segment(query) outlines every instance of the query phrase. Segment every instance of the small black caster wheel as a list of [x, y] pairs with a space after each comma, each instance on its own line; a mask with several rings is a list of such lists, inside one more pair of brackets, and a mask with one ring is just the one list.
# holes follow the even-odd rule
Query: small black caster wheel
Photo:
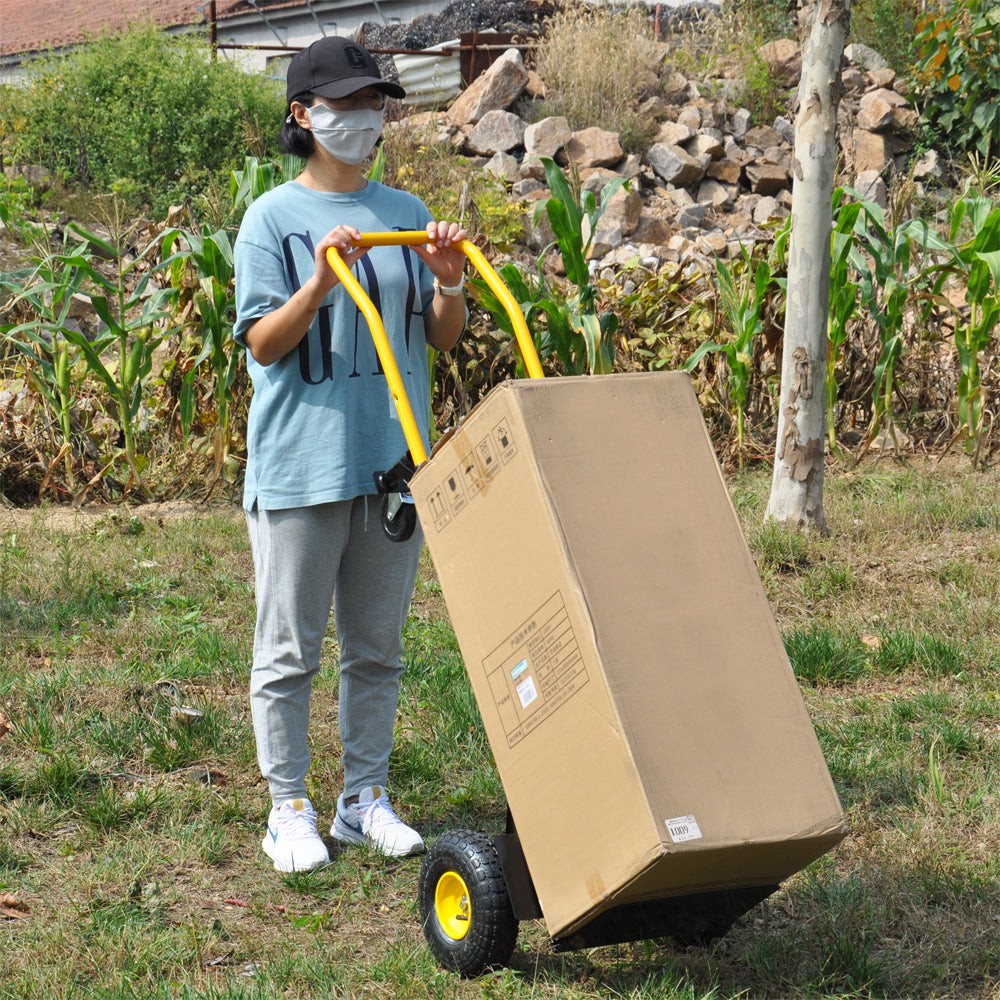
[[425, 938], [441, 966], [465, 977], [475, 977], [490, 969], [505, 965], [513, 952], [518, 931], [497, 851], [490, 837], [480, 832], [462, 830], [446, 833], [436, 840], [423, 859], [419, 883], [419, 910]]
[[380, 504], [380, 516], [384, 534], [392, 541], [400, 542], [408, 540], [413, 534], [417, 523], [417, 516], [415, 504], [409, 494], [389, 493], [383, 495]]

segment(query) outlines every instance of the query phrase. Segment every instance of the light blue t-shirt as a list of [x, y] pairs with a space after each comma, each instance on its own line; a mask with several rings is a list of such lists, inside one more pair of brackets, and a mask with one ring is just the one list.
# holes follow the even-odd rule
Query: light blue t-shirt
[[[327, 296], [299, 346], [270, 366], [263, 367], [245, 352], [254, 390], [248, 417], [248, 454], [243, 503], [245, 509], [283, 509], [349, 499], [376, 492], [371, 474], [391, 468], [408, 450], [401, 426], [366, 320], [344, 287], [338, 284]], [[315, 272], [314, 249], [322, 237], [338, 224], [350, 225], [364, 232], [424, 230], [433, 217], [418, 197], [370, 181], [362, 191], [351, 193], [320, 193], [291, 180], [262, 196], [247, 209], [235, 246], [236, 338], [241, 339], [254, 322], [282, 305]], [[354, 273], [379, 312], [426, 446], [428, 429], [429, 393], [424, 315], [433, 298], [433, 274], [407, 246], [374, 247], [354, 267]]]

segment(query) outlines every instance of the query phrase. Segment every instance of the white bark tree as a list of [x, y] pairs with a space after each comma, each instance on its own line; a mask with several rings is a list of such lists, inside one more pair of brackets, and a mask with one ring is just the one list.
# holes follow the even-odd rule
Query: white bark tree
[[764, 518], [802, 530], [826, 530], [823, 508], [823, 486], [825, 451], [825, 376], [830, 282], [832, 202], [837, 146], [837, 112], [841, 86], [840, 67], [850, 19], [850, 0], [799, 0], [799, 20], [802, 43], [802, 67], [795, 128], [792, 222], [790, 238], [782, 371], [775, 460], [770, 498]]

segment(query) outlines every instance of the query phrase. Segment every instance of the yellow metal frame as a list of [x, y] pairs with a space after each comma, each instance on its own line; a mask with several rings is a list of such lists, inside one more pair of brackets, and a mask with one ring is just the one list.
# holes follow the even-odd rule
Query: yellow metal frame
[[[427, 460], [427, 454], [378, 310], [335, 248], [331, 247], [327, 252], [328, 262], [367, 320], [402, 426], [413, 463], [417, 466]], [[467, 239], [454, 245], [464, 252], [505, 308], [512, 324], [529, 378], [543, 378], [542, 368], [521, 309], [505, 284], [477, 247]], [[359, 247], [426, 244], [430, 241], [425, 231], [403, 231], [398, 232], [364, 233], [353, 244]]]

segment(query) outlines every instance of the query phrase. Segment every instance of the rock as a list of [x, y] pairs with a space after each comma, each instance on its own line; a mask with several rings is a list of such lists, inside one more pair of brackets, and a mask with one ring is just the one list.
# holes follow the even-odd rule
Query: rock
[[845, 46], [845, 56], [849, 62], [855, 64], [861, 68], [869, 71], [889, 68], [887, 62], [880, 54], [870, 47], [860, 43], [853, 43]]
[[526, 157], [545, 157], [554, 158], [571, 137], [572, 131], [566, 118], [561, 116], [550, 116], [524, 128], [523, 139]]
[[739, 141], [744, 140], [750, 126], [751, 118], [751, 113], [746, 108], [739, 108], [734, 113], [732, 119], [732, 137]]
[[731, 207], [733, 200], [733, 192], [730, 187], [712, 178], [706, 178], [700, 184], [697, 195], [697, 202], [710, 204], [713, 208]]
[[507, 152], [524, 144], [525, 124], [519, 116], [503, 110], [492, 110], [485, 113], [471, 130], [466, 138], [465, 149], [474, 155], [492, 155], [499, 152]]
[[536, 156], [526, 156], [522, 161], [520, 165], [520, 176], [523, 178], [533, 178], [544, 182], [546, 176], [544, 166], [540, 158]]
[[22, 164], [24, 165], [4, 166], [4, 173], [8, 178], [13, 179], [19, 176], [24, 178], [31, 187], [43, 191], [48, 190], [53, 185], [53, 175], [46, 167], [36, 164]]
[[668, 121], [661, 124], [657, 135], [655, 141], [672, 145], [681, 146], [687, 141], [695, 135], [694, 130], [688, 126], [675, 121]]
[[495, 175], [508, 183], [513, 184], [521, 181], [520, 164], [514, 156], [507, 152], [498, 151], [484, 166], [484, 170]]
[[448, 110], [448, 118], [459, 124], [476, 124], [489, 110], [506, 110], [524, 91], [529, 78], [519, 49], [512, 48], [507, 50], [455, 100]]
[[763, 225], [778, 214], [778, 202], [774, 197], [768, 196], [762, 196], [757, 202], [753, 209], [752, 220], [756, 225]]
[[639, 178], [643, 170], [642, 157], [636, 153], [629, 153], [615, 167], [616, 172], [627, 179]]
[[678, 114], [676, 121], [677, 123], [688, 127], [693, 133], [699, 130], [702, 125], [702, 118], [701, 113], [697, 107], [689, 104], [683, 107]]
[[869, 70], [869, 77], [875, 87], [882, 88], [887, 88], [892, 87], [896, 79], [895, 71], [887, 66], [883, 68], [877, 68]]
[[939, 180], [943, 177], [943, 171], [941, 166], [939, 154], [935, 150], [930, 150], [914, 162], [912, 170], [914, 180], [918, 181]]
[[897, 107], [893, 111], [891, 128], [893, 132], [902, 133], [914, 132], [918, 129], [920, 118], [918, 112], [911, 108], [901, 107]]
[[782, 189], [790, 186], [790, 179], [788, 171], [781, 165], [755, 162], [747, 165], [745, 173], [752, 193], [763, 195], [773, 195]]
[[613, 219], [618, 223], [623, 236], [629, 236], [634, 233], [638, 225], [642, 209], [642, 197], [637, 187], [630, 185], [627, 191], [624, 186], [617, 191], [611, 199], [608, 204], [605, 216]]
[[683, 148], [698, 161], [703, 156], [707, 156], [709, 161], [722, 159], [725, 154], [723, 145], [718, 139], [708, 134], [701, 133], [694, 136], [683, 144]]
[[670, 103], [679, 104], [685, 102], [689, 97], [689, 80], [681, 73], [676, 71], [672, 73], [661, 82], [661, 89], [664, 96]]
[[758, 49], [758, 54], [768, 67], [775, 80], [785, 87], [796, 87], [800, 81], [802, 66], [802, 54], [798, 44], [795, 40], [786, 38], [772, 41], [765, 44]]
[[542, 181], [532, 178], [525, 178], [516, 181], [512, 186], [511, 191], [512, 196], [519, 200], [525, 200], [532, 201], [537, 200], [548, 195], [548, 188]]
[[674, 232], [670, 220], [661, 213], [648, 207], [643, 207], [635, 230], [632, 235], [637, 242], [658, 245], [664, 244]]
[[706, 172], [706, 176], [723, 184], [733, 186], [738, 184], [742, 176], [742, 162], [727, 157], [721, 160], [714, 161], [709, 166]]
[[679, 212], [676, 220], [678, 225], [683, 229], [694, 228], [701, 228], [705, 222], [709, 206], [705, 204], [695, 203], [683, 209]]
[[619, 162], [624, 154], [618, 134], [596, 127], [591, 127], [573, 133], [564, 146], [564, 152], [581, 170], [588, 167], [611, 166]]
[[767, 148], [779, 145], [783, 140], [781, 135], [773, 128], [766, 126], [758, 126], [749, 129], [745, 135], [745, 145], [748, 147], [753, 147], [762, 151]]
[[879, 171], [869, 170], [856, 174], [854, 186], [863, 199], [874, 202], [884, 209], [888, 208], [888, 193], [886, 185]]
[[795, 129], [794, 124], [791, 120], [784, 116], [777, 116], [773, 124], [774, 130], [781, 136], [782, 140], [790, 145], [794, 145], [795, 137]]
[[705, 172], [696, 159], [679, 146], [656, 142], [647, 152], [647, 160], [654, 171], [662, 180], [681, 188], [685, 188], [699, 181]]
[[528, 79], [525, 86], [525, 93], [533, 99], [544, 99], [546, 92], [545, 83], [534, 69], [528, 69]]
[[859, 68], [855, 66], [848, 66], [843, 70], [841, 75], [842, 83], [845, 93], [850, 94], [857, 94], [862, 92], [867, 86], [867, 78], [865, 73]]
[[863, 95], [860, 101], [856, 119], [858, 127], [868, 131], [880, 131], [892, 125], [895, 110], [906, 104], [906, 100], [895, 91], [881, 88]]
[[888, 166], [891, 161], [893, 151], [887, 136], [862, 129], [854, 129], [852, 136], [852, 146], [850, 150], [856, 173], [863, 173], [867, 171], [874, 171], [880, 173]]

